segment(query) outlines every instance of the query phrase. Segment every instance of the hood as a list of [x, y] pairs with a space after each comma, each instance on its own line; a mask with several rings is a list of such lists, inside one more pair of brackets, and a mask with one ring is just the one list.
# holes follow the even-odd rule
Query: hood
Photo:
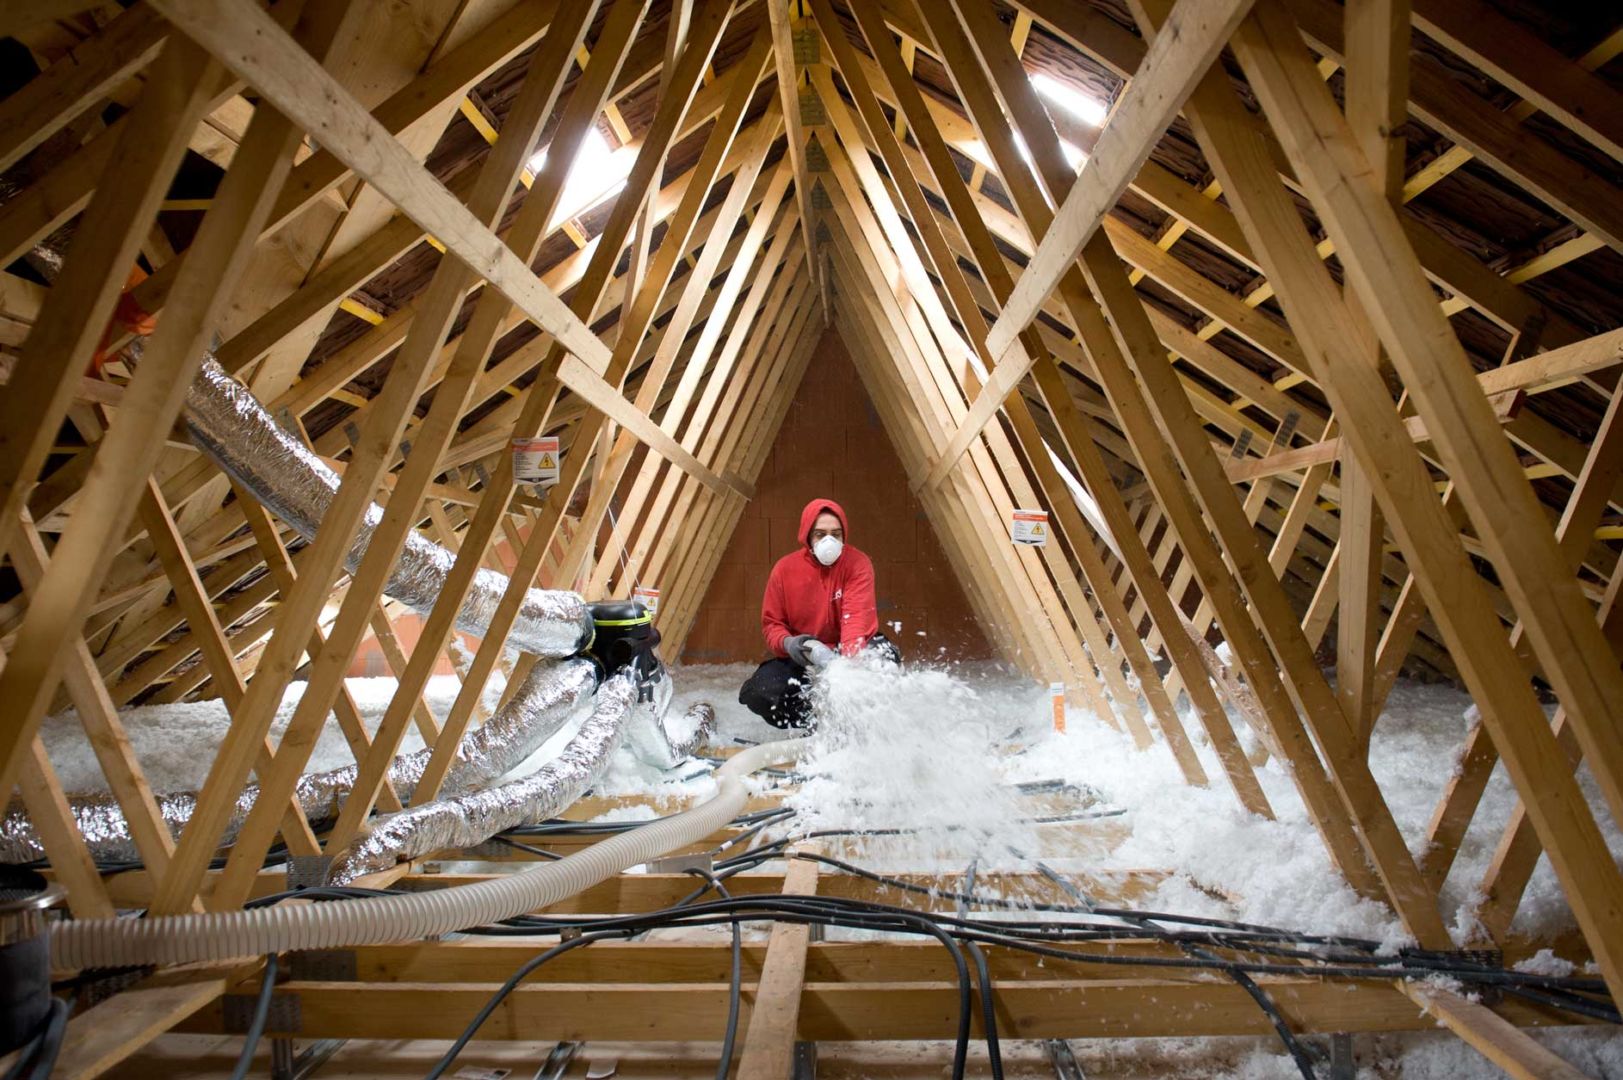
[[801, 513], [798, 537], [802, 547], [807, 546], [810, 532], [817, 517], [824, 512], [832, 513], [839, 519], [846, 534], [846, 542], [849, 543], [850, 527], [845, 513], [838, 503], [828, 499], [814, 499], [805, 506]]

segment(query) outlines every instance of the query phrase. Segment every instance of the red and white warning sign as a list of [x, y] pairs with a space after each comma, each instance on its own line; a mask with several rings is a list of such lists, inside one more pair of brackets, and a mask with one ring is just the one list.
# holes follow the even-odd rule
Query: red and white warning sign
[[632, 599], [641, 602], [650, 615], [657, 615], [660, 601], [660, 589], [637, 586], [632, 589]]
[[1011, 520], [1011, 538], [1015, 543], [1036, 546], [1045, 546], [1048, 541], [1049, 524], [1047, 512], [1038, 510], [1013, 509]]
[[512, 444], [514, 480], [518, 482], [546, 485], [555, 484], [559, 478], [559, 439], [555, 437], [539, 437], [535, 438], [513, 438]]

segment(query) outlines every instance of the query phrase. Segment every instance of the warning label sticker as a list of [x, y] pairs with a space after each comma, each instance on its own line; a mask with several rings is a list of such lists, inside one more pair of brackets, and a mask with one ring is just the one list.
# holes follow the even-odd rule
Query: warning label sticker
[[513, 438], [512, 445], [514, 478], [516, 482], [546, 485], [555, 484], [559, 478], [559, 439], [555, 437]]
[[637, 586], [632, 589], [632, 598], [642, 603], [650, 615], [657, 615], [659, 607], [660, 593], [659, 589]]
[[1047, 511], [1014, 509], [1011, 515], [1011, 538], [1015, 543], [1036, 546], [1047, 546], [1049, 528]]

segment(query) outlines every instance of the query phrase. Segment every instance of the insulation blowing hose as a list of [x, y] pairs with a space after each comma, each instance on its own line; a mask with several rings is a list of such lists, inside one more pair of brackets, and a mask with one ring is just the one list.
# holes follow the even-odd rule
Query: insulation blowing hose
[[802, 740], [760, 744], [736, 755], [714, 773], [719, 788], [712, 798], [692, 809], [605, 840], [578, 853], [527, 871], [461, 886], [332, 904], [281, 905], [241, 911], [152, 917], [73, 920], [54, 924], [51, 935], [52, 967], [57, 970], [174, 964], [247, 958], [293, 950], [328, 949], [413, 940], [495, 922], [558, 903], [629, 868], [706, 837], [738, 816], [749, 796], [743, 778], [768, 765], [796, 759]]

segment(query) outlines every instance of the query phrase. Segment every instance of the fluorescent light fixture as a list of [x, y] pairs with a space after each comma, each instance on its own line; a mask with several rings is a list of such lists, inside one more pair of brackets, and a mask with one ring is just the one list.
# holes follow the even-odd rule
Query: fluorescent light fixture
[[[547, 227], [550, 232], [565, 221], [591, 209], [622, 190], [635, 160], [635, 152], [627, 148], [613, 151], [595, 126], [582, 142], [560, 196], [558, 205]], [[530, 158], [529, 167], [532, 173], [539, 174], [547, 159], [548, 149], [544, 148]]]
[[1085, 123], [1095, 127], [1102, 125], [1109, 111], [1106, 105], [1043, 73], [1038, 73], [1031, 77], [1032, 86], [1043, 96]]

